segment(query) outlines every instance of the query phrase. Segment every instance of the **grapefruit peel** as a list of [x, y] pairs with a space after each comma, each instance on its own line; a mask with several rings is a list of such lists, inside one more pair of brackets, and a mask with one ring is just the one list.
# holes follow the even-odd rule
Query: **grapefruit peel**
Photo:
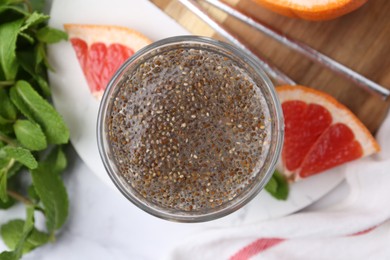
[[344, 15], [349, 13], [357, 9], [366, 3], [369, 0], [252, 0], [255, 2], [265, 7], [270, 10], [288, 17], [299, 18], [303, 19], [316, 21], [327, 20], [333, 19]]

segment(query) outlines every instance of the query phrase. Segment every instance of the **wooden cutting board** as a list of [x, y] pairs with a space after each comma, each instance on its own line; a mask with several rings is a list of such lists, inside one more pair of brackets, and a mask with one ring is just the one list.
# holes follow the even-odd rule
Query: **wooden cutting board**
[[[380, 0], [370, 1], [360, 9], [343, 17], [331, 21], [317, 22], [306, 21], [284, 17], [269, 11], [248, 0], [229, 0], [229, 2], [249, 15], [270, 25], [318, 50], [376, 82], [390, 89], [390, 0]], [[210, 13], [224, 23], [227, 29], [235, 34], [259, 54], [268, 58], [295, 81], [301, 84], [325, 91], [336, 98], [352, 110], [374, 134], [381, 124], [387, 113], [390, 105], [390, 100], [384, 101], [316, 64], [271, 39], [213, 8], [209, 6]], [[155, 4], [178, 22], [193, 34], [213, 37], [221, 39], [215, 32], [175, 0], [152, 0]]]

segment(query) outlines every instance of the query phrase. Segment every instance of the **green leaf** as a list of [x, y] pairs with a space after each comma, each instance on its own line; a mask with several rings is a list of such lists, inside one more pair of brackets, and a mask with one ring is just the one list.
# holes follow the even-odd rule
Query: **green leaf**
[[45, 161], [46, 165], [52, 169], [52, 171], [59, 174], [60, 173], [66, 168], [67, 164], [67, 160], [65, 155], [63, 151], [60, 146], [56, 147], [50, 152], [50, 153]]
[[49, 233], [53, 234], [55, 230], [59, 229], [65, 222], [67, 218], [68, 214], [68, 198], [65, 187], [61, 178], [60, 179], [60, 175], [52, 171], [50, 164], [44, 163], [40, 163], [37, 169], [32, 170], [32, 178], [35, 189], [40, 198], [45, 210], [46, 218], [46, 225]]
[[273, 175], [273, 179], [277, 182], [277, 187], [276, 191], [270, 193], [272, 196], [279, 200], [285, 200], [288, 198], [289, 190], [289, 185], [287, 180], [285, 176], [281, 173], [276, 170], [275, 171]]
[[48, 83], [43, 76], [40, 75], [42, 70], [41, 66], [38, 65], [43, 61], [43, 57], [35, 50], [29, 50], [25, 51], [17, 52], [17, 59], [21, 67], [33, 77], [36, 81], [40, 87], [45, 96], [50, 96], [51, 94], [50, 88]]
[[36, 75], [35, 66], [35, 56], [34, 52], [28, 49], [27, 50], [21, 51], [19, 51], [16, 53], [18, 62], [22, 68], [32, 76], [34, 77]]
[[275, 194], [277, 192], [278, 184], [274, 176], [273, 175], [265, 187], [266, 191], [267, 191], [271, 194]]
[[[23, 234], [23, 228], [25, 224], [24, 220], [17, 219], [8, 222], [1, 227], [1, 235], [5, 244], [7, 245], [9, 249], [14, 250], [16, 247]], [[24, 254], [48, 242], [49, 240], [49, 235], [36, 229], [34, 226], [31, 232], [25, 241], [22, 252]]]
[[33, 200], [37, 202], [40, 200], [39, 196], [36, 191], [34, 187], [34, 185], [30, 185], [27, 190], [28, 196]]
[[15, 53], [17, 36], [20, 28], [23, 22], [23, 19], [19, 19], [8, 23], [0, 24], [0, 66], [4, 74], [6, 80], [11, 80], [15, 78], [17, 72], [18, 66]]
[[6, 257], [12, 257], [9, 259], [20, 259], [23, 253], [23, 252], [26, 242], [27, 239], [33, 230], [34, 228], [34, 209], [32, 206], [28, 206], [27, 209], [27, 216], [23, 226], [20, 238], [19, 238], [14, 250], [9, 254], [6, 254]]
[[8, 200], [7, 189], [7, 170], [3, 168], [4, 169], [0, 169], [0, 201], [5, 202], [9, 201]]
[[17, 140], [26, 148], [33, 151], [37, 151], [45, 149], [47, 146], [46, 138], [44, 134], [39, 125], [28, 120], [17, 120], [14, 125], [14, 129]]
[[23, 18], [29, 15], [29, 13], [24, 10], [19, 6], [11, 5], [3, 5], [3, 7], [0, 3], [0, 23], [5, 23], [11, 21], [12, 21]]
[[36, 37], [42, 42], [49, 43], [51, 43], [49, 44], [58, 42], [62, 40], [67, 40], [68, 38], [68, 36], [66, 32], [54, 28], [48, 27], [44, 27], [37, 31]]
[[33, 10], [38, 12], [42, 12], [44, 8], [45, 4], [45, 0], [30, 0], [30, 4], [31, 4]]
[[7, 158], [11, 158], [19, 162], [24, 165], [30, 169], [34, 169], [38, 167], [38, 164], [35, 158], [31, 153], [29, 150], [19, 147], [5, 146], [0, 150], [0, 154], [1, 156], [4, 152], [6, 154]]
[[18, 220], [13, 220], [1, 226], [1, 234], [3, 241], [8, 247], [10, 250], [14, 250], [16, 248], [17, 244], [20, 239], [22, 235], [24, 224], [24, 220], [16, 219]]
[[8, 179], [15, 175], [22, 167], [23, 165], [21, 163], [17, 162], [15, 162], [10, 169], [9, 169], [7, 174], [8, 178]]
[[10, 158], [8, 158], [5, 154], [3, 155], [0, 154], [0, 199], [2, 202], [6, 202], [8, 201], [7, 188], [8, 172], [11, 167], [12, 169], [13, 163], [14, 165], [14, 160]]
[[39, 60], [39, 63], [43, 61], [43, 63], [49, 70], [54, 71], [54, 69], [50, 64], [47, 57], [44, 43], [42, 43], [40, 42], [37, 46], [37, 63]]
[[36, 76], [35, 79], [43, 92], [46, 97], [47, 95], [47, 97], [51, 95], [51, 91], [48, 83], [44, 78], [40, 76]]
[[0, 123], [0, 133], [7, 134], [9, 134], [13, 133], [13, 128], [12, 124], [8, 124], [2, 125]]
[[20, 36], [27, 40], [30, 44], [34, 44], [35, 41], [33, 37], [26, 33], [22, 32], [20, 32], [19, 35]]
[[0, 125], [6, 125], [12, 123], [13, 121], [9, 119], [7, 119], [0, 115]]
[[34, 12], [27, 18], [27, 19], [23, 25], [20, 29], [20, 32], [22, 32], [28, 28], [46, 21], [50, 18], [49, 16], [42, 13]]
[[[10, 145], [17, 146], [17, 144], [16, 140], [15, 140], [11, 137], [10, 136], [12, 135], [7, 135], [4, 131], [0, 131], [0, 140], [6, 144]], [[11, 129], [13, 135], [13, 128], [12, 130]], [[0, 157], [1, 159], [1, 155]]]
[[34, 54], [35, 52], [35, 63], [37, 67], [44, 59], [46, 55], [46, 53], [45, 48], [43, 43], [38, 43], [35, 47]]
[[11, 6], [17, 6], [18, 8], [22, 8], [22, 6], [16, 4], [19, 4], [23, 2], [23, 0], [0, 0], [0, 6], [4, 5]]
[[18, 260], [15, 255], [14, 252], [7, 251], [3, 251], [0, 255], [0, 260]]
[[17, 109], [16, 109], [8, 95], [6, 90], [4, 89], [0, 89], [0, 104], [1, 108], [0, 111], [0, 115], [4, 118], [12, 121], [16, 119], [17, 115]]
[[7, 168], [6, 170], [8, 170], [10, 166], [9, 167], [10, 159], [3, 155], [4, 156], [0, 156], [0, 169]]
[[30, 84], [25, 81], [18, 81], [15, 86], [11, 88], [10, 92], [10, 96], [12, 101], [21, 112], [29, 119], [39, 124], [41, 127], [47, 138], [48, 143], [59, 144], [67, 143], [69, 139], [69, 131], [61, 117], [55, 109], [32, 88]]
[[0, 202], [0, 209], [7, 209], [11, 207], [15, 204], [15, 200], [11, 198], [7, 198], [9, 199], [5, 202], [4, 203], [1, 199]]

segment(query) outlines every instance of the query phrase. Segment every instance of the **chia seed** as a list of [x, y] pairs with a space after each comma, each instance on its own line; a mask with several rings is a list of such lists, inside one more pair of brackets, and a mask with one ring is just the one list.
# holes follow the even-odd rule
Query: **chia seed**
[[136, 69], [125, 75], [117, 90], [108, 114], [108, 138], [120, 175], [131, 187], [148, 201], [164, 208], [190, 212], [211, 209], [229, 202], [242, 193], [252, 182], [263, 163], [264, 155], [268, 150], [268, 137], [270, 133], [270, 117], [265, 100], [260, 89], [245, 70], [234, 61], [218, 53], [198, 48], [180, 48], [157, 54], [146, 60]]

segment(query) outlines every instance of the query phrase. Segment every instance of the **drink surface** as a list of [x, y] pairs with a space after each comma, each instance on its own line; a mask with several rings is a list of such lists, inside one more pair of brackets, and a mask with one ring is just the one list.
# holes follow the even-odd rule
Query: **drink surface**
[[268, 153], [271, 123], [268, 108], [260, 88], [242, 67], [234, 61], [219, 53], [201, 48], [180, 48], [159, 53], [147, 59], [136, 69], [126, 74], [118, 86], [108, 116], [107, 124], [109, 142], [120, 176], [128, 186], [148, 201], [160, 207], [182, 211], [196, 211], [214, 208], [232, 200], [250, 186], [261, 168]]

